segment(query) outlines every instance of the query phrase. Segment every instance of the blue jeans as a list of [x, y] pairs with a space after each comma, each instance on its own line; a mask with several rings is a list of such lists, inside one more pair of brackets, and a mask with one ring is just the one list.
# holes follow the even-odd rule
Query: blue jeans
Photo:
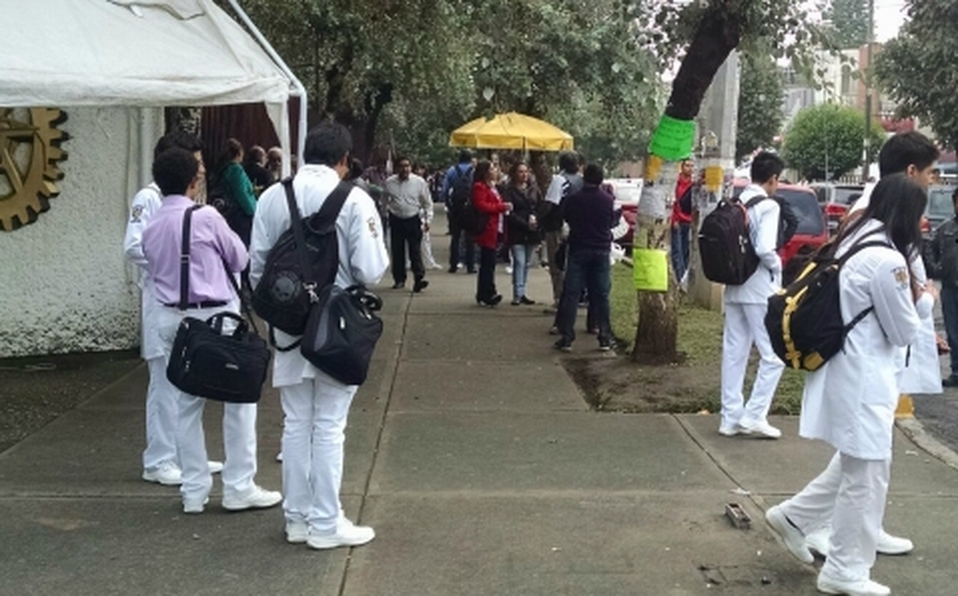
[[943, 284], [940, 294], [948, 345], [951, 350], [950, 355], [951, 371], [951, 375], [958, 377], [958, 287], [953, 287]]
[[609, 294], [611, 285], [610, 270], [610, 255], [608, 250], [570, 250], [568, 257], [562, 295], [557, 316], [557, 326], [565, 344], [571, 344], [575, 338], [574, 328], [576, 319], [578, 304], [584, 288], [588, 290], [590, 309], [594, 314], [594, 323], [598, 328], [598, 337], [600, 345], [610, 343], [611, 336]]
[[679, 223], [677, 228], [673, 228], [671, 232], [671, 256], [673, 269], [677, 280], [681, 280], [685, 273], [689, 265], [690, 237], [690, 224], [686, 223]]
[[516, 244], [511, 246], [512, 264], [513, 270], [512, 274], [513, 294], [513, 299], [517, 301], [526, 295], [525, 291], [527, 283], [529, 269], [533, 254], [535, 249], [535, 245]]

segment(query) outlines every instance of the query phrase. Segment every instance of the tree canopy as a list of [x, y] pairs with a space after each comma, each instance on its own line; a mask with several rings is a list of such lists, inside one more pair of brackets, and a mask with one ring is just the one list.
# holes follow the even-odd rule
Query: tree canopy
[[875, 72], [880, 84], [898, 105], [898, 116], [917, 117], [932, 128], [941, 142], [950, 147], [958, 147], [958, 94], [954, 93], [958, 85], [958, 62], [954, 59], [958, 52], [958, 37], [954, 34], [958, 27], [958, 4], [951, 0], [923, 0], [908, 2], [908, 20], [900, 31], [898, 37], [888, 42], [875, 60]]
[[831, 21], [833, 38], [840, 49], [856, 49], [867, 43], [868, 27], [868, 17], [867, 0], [831, 0], [829, 9], [825, 11], [824, 16], [827, 20]]
[[[865, 118], [862, 112], [853, 108], [830, 103], [806, 108], [799, 113], [785, 134], [782, 155], [789, 167], [796, 169], [802, 178], [812, 180], [835, 179], [853, 170], [861, 164], [862, 158]], [[870, 145], [876, 154], [885, 139], [880, 125], [875, 124], [872, 128]]]

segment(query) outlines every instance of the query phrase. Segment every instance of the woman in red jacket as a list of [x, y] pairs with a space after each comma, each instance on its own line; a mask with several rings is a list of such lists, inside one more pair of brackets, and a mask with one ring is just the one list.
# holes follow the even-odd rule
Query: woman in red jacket
[[503, 202], [495, 186], [499, 178], [499, 168], [486, 159], [477, 164], [474, 175], [472, 201], [476, 211], [488, 218], [483, 231], [475, 237], [475, 242], [480, 248], [480, 266], [478, 275], [476, 299], [477, 303], [494, 306], [501, 302], [502, 296], [496, 292], [495, 281], [496, 254], [499, 236], [503, 229], [502, 214], [510, 213], [512, 204]]

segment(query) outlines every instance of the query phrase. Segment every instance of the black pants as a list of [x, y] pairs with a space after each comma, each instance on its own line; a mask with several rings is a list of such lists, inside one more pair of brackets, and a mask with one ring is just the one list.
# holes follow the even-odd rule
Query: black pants
[[416, 216], [406, 219], [401, 219], [391, 214], [389, 220], [392, 267], [392, 273], [395, 284], [405, 283], [406, 279], [405, 258], [405, 252], [408, 245], [411, 268], [416, 281], [423, 279], [425, 274], [421, 250], [423, 233], [420, 217]]
[[450, 254], [450, 269], [457, 269], [460, 261], [460, 242], [465, 243], [465, 263], [468, 270], [471, 271], [475, 269], [475, 244], [464, 232], [458, 221], [458, 213], [451, 210], [449, 219], [451, 235]]
[[480, 263], [477, 281], [477, 292], [476, 296], [477, 300], [487, 301], [497, 294], [495, 283], [495, 273], [497, 252], [496, 249], [480, 247]]

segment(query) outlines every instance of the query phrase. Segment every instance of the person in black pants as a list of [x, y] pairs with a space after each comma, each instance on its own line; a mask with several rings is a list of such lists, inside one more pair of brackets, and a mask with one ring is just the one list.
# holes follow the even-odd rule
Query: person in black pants
[[485, 224], [481, 233], [476, 236], [475, 241], [480, 248], [480, 267], [477, 282], [476, 302], [489, 306], [495, 306], [502, 300], [502, 296], [497, 292], [495, 284], [495, 272], [497, 251], [499, 240], [499, 231], [502, 227], [501, 222], [502, 215], [511, 212], [512, 204], [502, 200], [495, 186], [499, 176], [498, 168], [488, 160], [482, 160], [476, 166], [474, 187], [471, 200], [477, 212], [485, 217]]
[[442, 188], [440, 193], [446, 205], [450, 231], [450, 262], [449, 273], [456, 273], [460, 262], [461, 244], [464, 245], [464, 260], [468, 273], [475, 273], [475, 243], [464, 232], [460, 220], [463, 208], [467, 202], [471, 200], [474, 175], [474, 158], [471, 151], [465, 149], [460, 152], [457, 165], [451, 166], [444, 176]]
[[[427, 182], [421, 177], [412, 173], [411, 163], [408, 158], [402, 157], [397, 160], [398, 172], [385, 181], [386, 207], [389, 214], [390, 242], [394, 290], [404, 287], [406, 279], [405, 250], [408, 245], [410, 261], [415, 280], [413, 288], [413, 292], [420, 292], [428, 286], [422, 258], [422, 243], [423, 233], [429, 233], [433, 212], [433, 204]], [[424, 221], [420, 217], [420, 213], [424, 213]]]

